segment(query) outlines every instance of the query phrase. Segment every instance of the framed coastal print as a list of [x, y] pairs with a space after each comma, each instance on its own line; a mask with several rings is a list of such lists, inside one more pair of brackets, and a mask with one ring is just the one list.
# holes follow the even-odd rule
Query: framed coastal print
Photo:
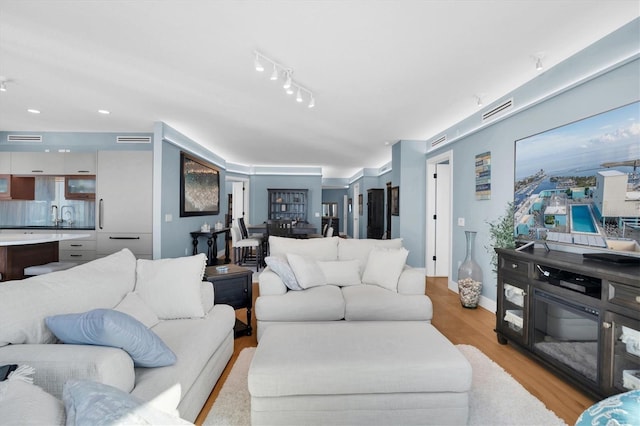
[[391, 188], [391, 214], [395, 216], [399, 216], [399, 186], [396, 186]]
[[220, 191], [220, 174], [219, 169], [203, 160], [181, 151], [180, 160], [180, 217], [192, 216], [215, 215], [219, 214], [220, 202], [219, 203]]
[[363, 214], [363, 194], [359, 194], [358, 197], [358, 203], [359, 215], [362, 216]]

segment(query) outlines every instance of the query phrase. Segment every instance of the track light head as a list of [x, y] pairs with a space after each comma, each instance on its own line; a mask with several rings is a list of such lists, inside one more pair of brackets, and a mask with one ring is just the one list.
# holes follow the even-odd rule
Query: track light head
[[542, 58], [537, 58], [536, 63], [536, 69], [537, 71], [541, 71], [543, 69], [543, 65], [541, 59]]
[[292, 84], [292, 79], [291, 72], [292, 71], [288, 70], [286, 72], [286, 78], [283, 88], [289, 90]]
[[261, 72], [265, 71], [264, 70], [264, 67], [260, 61], [260, 58], [258, 53], [256, 51], [255, 57], [254, 64], [256, 71]]
[[273, 68], [273, 70], [271, 76], [270, 75], [270, 80], [274, 81], [278, 80], [279, 74], [278, 76], [278, 71], [276, 66], [274, 63]]
[[6, 82], [4, 81], [0, 81], [0, 90], [1, 92], [5, 92], [7, 91]]
[[296, 97], [296, 101], [298, 102], [302, 102], [303, 100], [300, 88], [298, 88]]
[[315, 100], [312, 94], [309, 102], [308, 107], [309, 108], [314, 108], [315, 106]]

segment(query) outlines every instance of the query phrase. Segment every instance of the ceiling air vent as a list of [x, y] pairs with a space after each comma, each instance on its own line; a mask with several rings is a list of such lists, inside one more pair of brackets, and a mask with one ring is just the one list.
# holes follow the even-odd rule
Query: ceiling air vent
[[486, 121], [492, 119], [513, 107], [513, 99], [509, 99], [501, 104], [496, 106], [482, 115], [482, 121]]
[[151, 143], [151, 137], [149, 136], [117, 136], [117, 143], [122, 143], [122, 144], [126, 143], [131, 144], [144, 144]]
[[28, 142], [42, 142], [42, 135], [8, 135], [7, 138], [7, 142], [15, 142], [19, 143]]
[[446, 134], [436, 139], [431, 142], [431, 146], [432, 148], [435, 147], [440, 144], [445, 142], [447, 139], [447, 138]]

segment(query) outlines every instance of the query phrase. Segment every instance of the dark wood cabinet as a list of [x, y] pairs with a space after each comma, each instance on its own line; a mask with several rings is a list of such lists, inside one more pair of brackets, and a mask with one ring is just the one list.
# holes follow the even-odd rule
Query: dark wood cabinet
[[308, 197], [308, 189], [268, 189], [268, 220], [283, 220], [307, 221]]
[[384, 197], [384, 189], [367, 189], [367, 238], [377, 239], [381, 239], [384, 232], [384, 216], [385, 212]]
[[220, 271], [211, 266], [205, 269], [205, 279], [213, 284], [214, 290], [214, 304], [225, 304], [229, 305], [235, 309], [246, 309], [247, 313], [247, 322], [245, 323], [237, 319], [234, 328], [235, 337], [247, 335], [249, 337], [252, 333], [251, 321], [252, 315], [252, 271], [246, 268], [232, 264], [228, 264], [226, 271]]
[[537, 248], [527, 251], [498, 249], [498, 268], [496, 330], [498, 342], [514, 344], [545, 366], [597, 398], [601, 398], [640, 387], [640, 379], [636, 376], [640, 370], [640, 269], [637, 264], [608, 262], [588, 259], [579, 254]]
[[5, 174], [0, 175], [0, 200], [35, 200], [35, 177], [17, 176]]

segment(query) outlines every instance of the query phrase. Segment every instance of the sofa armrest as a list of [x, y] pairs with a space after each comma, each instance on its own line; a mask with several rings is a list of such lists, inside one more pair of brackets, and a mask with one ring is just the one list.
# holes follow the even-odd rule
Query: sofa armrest
[[201, 298], [204, 312], [207, 313], [213, 308], [215, 296], [214, 293], [214, 288], [212, 283], [208, 281], [201, 281]]
[[35, 368], [34, 383], [61, 400], [64, 383], [70, 378], [91, 380], [113, 386], [126, 392], [131, 392], [135, 382], [135, 374], [132, 358], [120, 348], [86, 345], [56, 344], [17, 344], [0, 347], [0, 365], [9, 364], [27, 365]]
[[426, 277], [424, 268], [414, 268], [405, 265], [405, 267], [399, 278], [398, 285], [398, 293], [410, 295], [422, 295], [426, 294]]
[[260, 296], [275, 295], [281, 295], [286, 294], [288, 290], [280, 277], [267, 266], [259, 276], [258, 280], [259, 282], [259, 286]]

